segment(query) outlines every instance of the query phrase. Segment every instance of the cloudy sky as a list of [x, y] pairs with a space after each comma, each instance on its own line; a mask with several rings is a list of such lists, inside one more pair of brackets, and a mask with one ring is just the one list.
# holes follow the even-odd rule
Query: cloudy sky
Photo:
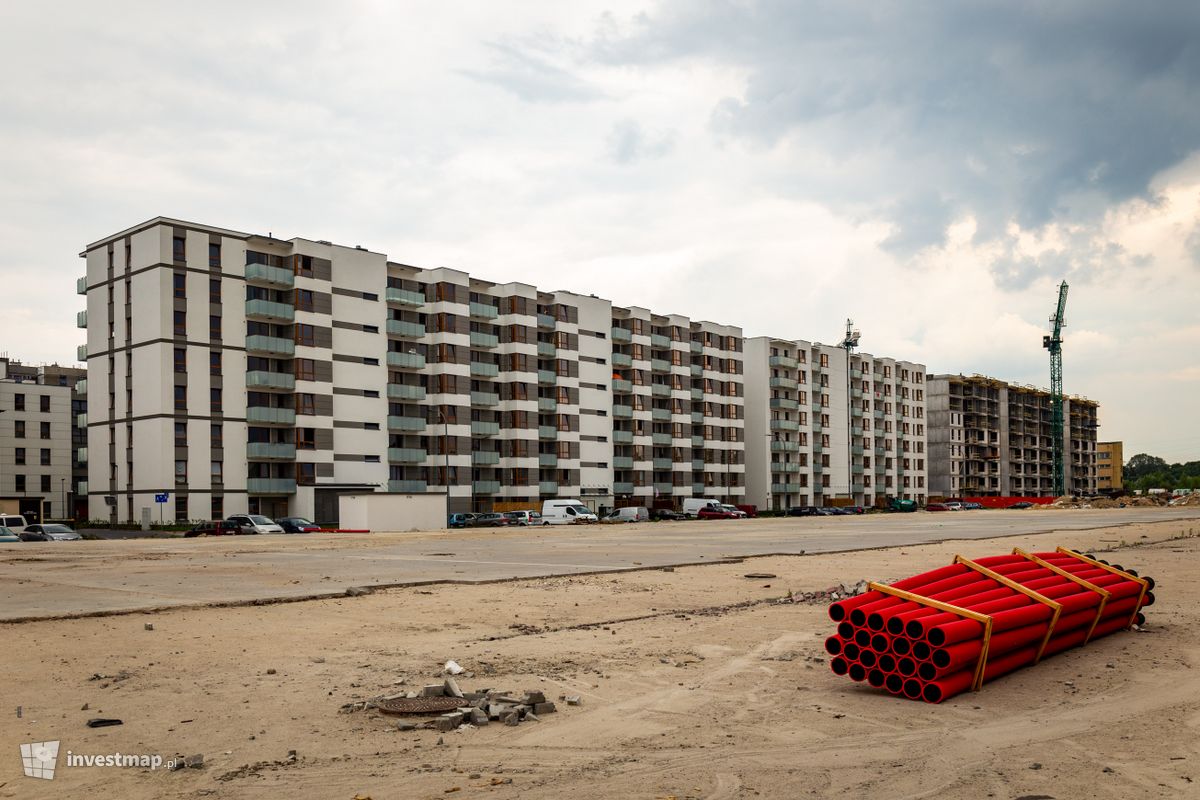
[[159, 214], [253, 232], [357, 243], [413, 265], [457, 267], [490, 279], [596, 293], [616, 301], [740, 325], [747, 333], [835, 341], [849, 316], [862, 331], [865, 351], [926, 362], [931, 372], [985, 373], [1016, 382], [1048, 384], [1048, 358], [1040, 343], [1061, 279], [1071, 283], [1064, 371], [1067, 390], [1101, 401], [1101, 436], [1173, 460], [1200, 459], [1200, 4], [1189, 2], [791, 2], [784, 0], [475, 3], [294, 0], [278, 4], [212, 1], [190, 4], [144, 2], [9, 4], [0, 31], [0, 280], [7, 301], [0, 319], [0, 351], [29, 360], [71, 361], [82, 335], [74, 326], [78, 253], [86, 243]]

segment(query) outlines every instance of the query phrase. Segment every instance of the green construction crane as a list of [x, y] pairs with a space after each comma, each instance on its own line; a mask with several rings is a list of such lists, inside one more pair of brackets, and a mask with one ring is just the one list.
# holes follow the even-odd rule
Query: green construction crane
[[1043, 347], [1049, 350], [1051, 358], [1051, 398], [1053, 454], [1053, 475], [1055, 496], [1066, 495], [1064, 443], [1063, 386], [1062, 363], [1062, 329], [1065, 325], [1065, 310], [1069, 285], [1065, 280], [1060, 284], [1056, 311], [1050, 318], [1051, 334], [1043, 337]]

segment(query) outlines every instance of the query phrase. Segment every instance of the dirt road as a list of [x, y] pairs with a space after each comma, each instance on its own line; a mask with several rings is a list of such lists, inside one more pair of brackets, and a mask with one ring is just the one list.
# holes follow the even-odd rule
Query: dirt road
[[[1117, 528], [830, 555], [765, 557], [729, 564], [467, 586], [432, 586], [380, 590], [365, 596], [256, 607], [194, 609], [0, 626], [5, 667], [0, 797], [239, 798], [695, 798], [807, 797], [970, 798], [1058, 798], [1196, 797], [1200, 771], [1200, 594], [1196, 586], [1200, 525], [1172, 521]], [[831, 629], [824, 606], [778, 602], [786, 594], [868, 579], [891, 580], [947, 563], [955, 552], [977, 555], [1058, 546], [1117, 550], [1115, 560], [1154, 576], [1159, 585], [1146, 632], [1124, 632], [1054, 658], [936, 707], [894, 698], [830, 674], [820, 645]], [[338, 713], [344, 703], [440, 681], [440, 666], [451, 657], [471, 672], [462, 688], [540, 689], [553, 698], [579, 694], [584, 702], [515, 728], [496, 725], [450, 733], [397, 730], [396, 719], [373, 712]], [[204, 768], [178, 771], [63, 766], [67, 750], [74, 754], [204, 754]], [[60, 764], [53, 782], [21, 776], [18, 744], [60, 740]], [[91, 717], [120, 717], [123, 726], [88, 729]], [[747, 579], [751, 571], [778, 577]]]

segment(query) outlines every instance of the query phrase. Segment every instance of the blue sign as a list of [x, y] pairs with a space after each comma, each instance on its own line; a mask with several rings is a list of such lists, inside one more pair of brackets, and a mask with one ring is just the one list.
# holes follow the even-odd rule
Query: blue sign
[[155, 495], [155, 502], [160, 504], [168, 502], [169, 493], [159, 493]]

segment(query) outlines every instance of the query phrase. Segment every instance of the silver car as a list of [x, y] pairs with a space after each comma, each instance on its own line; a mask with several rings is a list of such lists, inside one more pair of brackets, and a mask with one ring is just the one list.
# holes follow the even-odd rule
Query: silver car
[[68, 526], [59, 524], [37, 524], [28, 526], [18, 534], [22, 541], [68, 541], [81, 540], [82, 536]]
[[246, 514], [229, 516], [227, 521], [235, 523], [242, 534], [255, 534], [284, 533], [283, 528], [271, 519], [260, 515]]

